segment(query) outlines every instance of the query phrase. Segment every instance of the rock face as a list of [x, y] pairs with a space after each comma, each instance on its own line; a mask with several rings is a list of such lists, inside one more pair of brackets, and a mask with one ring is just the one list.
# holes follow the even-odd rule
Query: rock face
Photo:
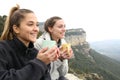
[[[77, 29], [70, 29], [66, 31], [65, 40], [66, 40], [68, 44], [69, 42], [72, 46], [73, 47], [78, 46], [78, 44], [80, 48], [79, 48], [82, 54], [84, 54], [84, 56], [94, 63], [95, 63], [94, 59], [93, 58], [89, 53], [91, 48], [90, 48], [89, 44], [86, 40], [86, 32], [81, 28]], [[72, 75], [72, 73], [69, 73], [65, 76], [70, 80], [103, 80], [103, 77], [99, 75], [96, 73], [91, 73], [85, 74], [87, 73], [81, 74], [83, 75], [78, 77], [80, 78], [76, 77], [79, 75], [75, 76], [77, 75], [74, 75], [74, 71]], [[76, 50], [74, 51], [79, 51], [78, 48], [73, 48]]]
[[81, 45], [85, 43], [86, 41], [86, 32], [81, 28], [77, 29], [70, 29], [66, 31], [66, 33], [65, 38], [67, 42], [72, 44], [74, 46], [80, 44]]
[[65, 40], [73, 46], [80, 45], [81, 45], [82, 49], [83, 49], [85, 54], [89, 55], [89, 53], [90, 47], [87, 41], [86, 40], [86, 32], [81, 28], [77, 28], [79, 29], [72, 29], [66, 30]]
[[[88, 53], [90, 48], [88, 43], [86, 41], [86, 32], [81, 28], [77, 29], [72, 29], [66, 30], [65, 39], [67, 42], [68, 44], [69, 42], [72, 46], [81, 45], [84, 51], [84, 53], [85, 51], [87, 55]], [[75, 74], [69, 73], [65, 76], [70, 80], [83, 80], [85, 79], [81, 79], [74, 75]]]
[[68, 80], [82, 80], [84, 79], [80, 79], [76, 76], [74, 74], [68, 73], [66, 76]]

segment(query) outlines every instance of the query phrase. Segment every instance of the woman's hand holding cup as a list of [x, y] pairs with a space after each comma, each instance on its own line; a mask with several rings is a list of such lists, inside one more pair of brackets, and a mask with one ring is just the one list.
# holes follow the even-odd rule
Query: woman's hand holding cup
[[63, 59], [70, 59], [73, 55], [73, 51], [70, 44], [64, 43], [66, 44], [62, 44], [60, 48], [60, 57], [58, 58]]
[[57, 60], [60, 55], [60, 53], [58, 47], [56, 46], [56, 42], [55, 41], [45, 40], [44, 39], [42, 46], [43, 49], [40, 50], [37, 56], [37, 58], [41, 60], [47, 64], [48, 64], [53, 61]]

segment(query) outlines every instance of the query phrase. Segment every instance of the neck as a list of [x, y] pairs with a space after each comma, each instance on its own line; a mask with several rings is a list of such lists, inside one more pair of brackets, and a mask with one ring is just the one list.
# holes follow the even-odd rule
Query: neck
[[59, 39], [51, 35], [51, 40], [55, 40], [57, 43], [59, 40]]

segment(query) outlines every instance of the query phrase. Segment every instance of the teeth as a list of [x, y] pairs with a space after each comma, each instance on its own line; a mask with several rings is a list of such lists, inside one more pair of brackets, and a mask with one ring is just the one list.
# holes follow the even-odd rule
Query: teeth
[[36, 37], [37, 35], [36, 34], [32, 34], [32, 37]]

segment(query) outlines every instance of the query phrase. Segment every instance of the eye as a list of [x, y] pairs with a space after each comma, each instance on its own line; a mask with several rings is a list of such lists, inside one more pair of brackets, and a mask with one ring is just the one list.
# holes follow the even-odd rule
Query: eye
[[63, 26], [59, 25], [58, 28], [61, 28]]
[[36, 26], [39, 27], [40, 25], [41, 24], [37, 23]]
[[66, 26], [65, 25], [60, 25], [57, 27], [61, 28]]
[[32, 26], [34, 24], [30, 23], [29, 22], [28, 26]]

